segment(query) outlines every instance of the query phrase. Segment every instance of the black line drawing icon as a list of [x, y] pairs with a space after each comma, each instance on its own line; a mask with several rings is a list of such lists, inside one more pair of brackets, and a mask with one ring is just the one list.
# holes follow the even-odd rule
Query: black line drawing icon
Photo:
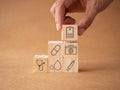
[[43, 65], [46, 63], [42, 60], [36, 60], [36, 64], [38, 65], [39, 69], [39, 71], [43, 71]]
[[61, 70], [62, 66], [61, 62], [58, 60], [53, 64], [55, 65], [51, 65], [50, 68], [52, 70]]
[[77, 46], [73, 45], [69, 45], [65, 46], [65, 54], [68, 55], [76, 55], [77, 53]]
[[66, 27], [66, 38], [74, 38], [74, 27], [70, 26], [68, 27]]
[[72, 62], [68, 65], [66, 70], [68, 71], [71, 70], [75, 63], [75, 60], [72, 60], [74, 61], [70, 61]]
[[60, 45], [54, 45], [56, 46], [52, 49], [51, 54], [53, 56], [54, 56], [60, 51], [61, 47]]

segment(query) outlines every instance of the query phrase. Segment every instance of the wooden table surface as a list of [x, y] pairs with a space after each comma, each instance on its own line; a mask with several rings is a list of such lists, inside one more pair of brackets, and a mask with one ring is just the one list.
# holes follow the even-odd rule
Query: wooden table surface
[[[34, 54], [47, 54], [48, 46], [48, 41], [53, 40], [61, 40], [60, 35], [62, 34], [56, 30], [54, 20], [52, 16], [49, 11], [51, 6], [55, 0], [0, 0], [0, 90], [120, 90], [120, 0], [116, 0], [104, 11], [97, 15], [93, 23], [89, 29], [85, 32], [83, 36], [79, 37], [79, 58], [80, 56], [79, 65], [79, 73], [32, 73], [33, 65], [32, 67], [33, 59]], [[83, 14], [77, 13], [70, 15], [79, 20]]]

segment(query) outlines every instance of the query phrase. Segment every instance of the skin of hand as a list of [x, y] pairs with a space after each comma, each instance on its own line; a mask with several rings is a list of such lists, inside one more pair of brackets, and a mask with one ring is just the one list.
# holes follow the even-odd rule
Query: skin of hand
[[80, 12], [84, 12], [84, 14], [80, 20], [79, 19], [78, 26], [78, 34], [79, 36], [83, 34], [86, 29], [90, 26], [94, 19], [96, 15], [107, 7], [113, 0], [56, 0], [56, 1], [51, 8], [50, 11], [54, 17], [56, 25], [56, 27], [58, 31], [62, 29], [62, 25], [65, 24], [74, 24], [76, 23], [75, 19], [69, 16], [66, 16], [67, 13]]

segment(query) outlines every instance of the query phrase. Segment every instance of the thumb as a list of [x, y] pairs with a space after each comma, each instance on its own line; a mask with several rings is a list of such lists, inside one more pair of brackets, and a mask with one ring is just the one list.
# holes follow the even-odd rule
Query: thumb
[[81, 36], [91, 24], [93, 21], [96, 15], [95, 13], [88, 11], [90, 12], [85, 12], [85, 13], [78, 23], [78, 35]]
[[62, 1], [58, 0], [56, 1], [55, 10], [55, 16], [54, 16], [57, 30], [61, 30], [62, 29], [62, 25], [64, 21], [65, 15], [65, 7]]

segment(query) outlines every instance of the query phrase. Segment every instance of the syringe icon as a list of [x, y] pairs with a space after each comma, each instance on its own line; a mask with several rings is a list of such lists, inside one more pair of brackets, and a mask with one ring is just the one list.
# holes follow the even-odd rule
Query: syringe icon
[[75, 63], [75, 60], [72, 60], [74, 61], [70, 61], [72, 62], [68, 65], [66, 70], [68, 71], [72, 68]]

